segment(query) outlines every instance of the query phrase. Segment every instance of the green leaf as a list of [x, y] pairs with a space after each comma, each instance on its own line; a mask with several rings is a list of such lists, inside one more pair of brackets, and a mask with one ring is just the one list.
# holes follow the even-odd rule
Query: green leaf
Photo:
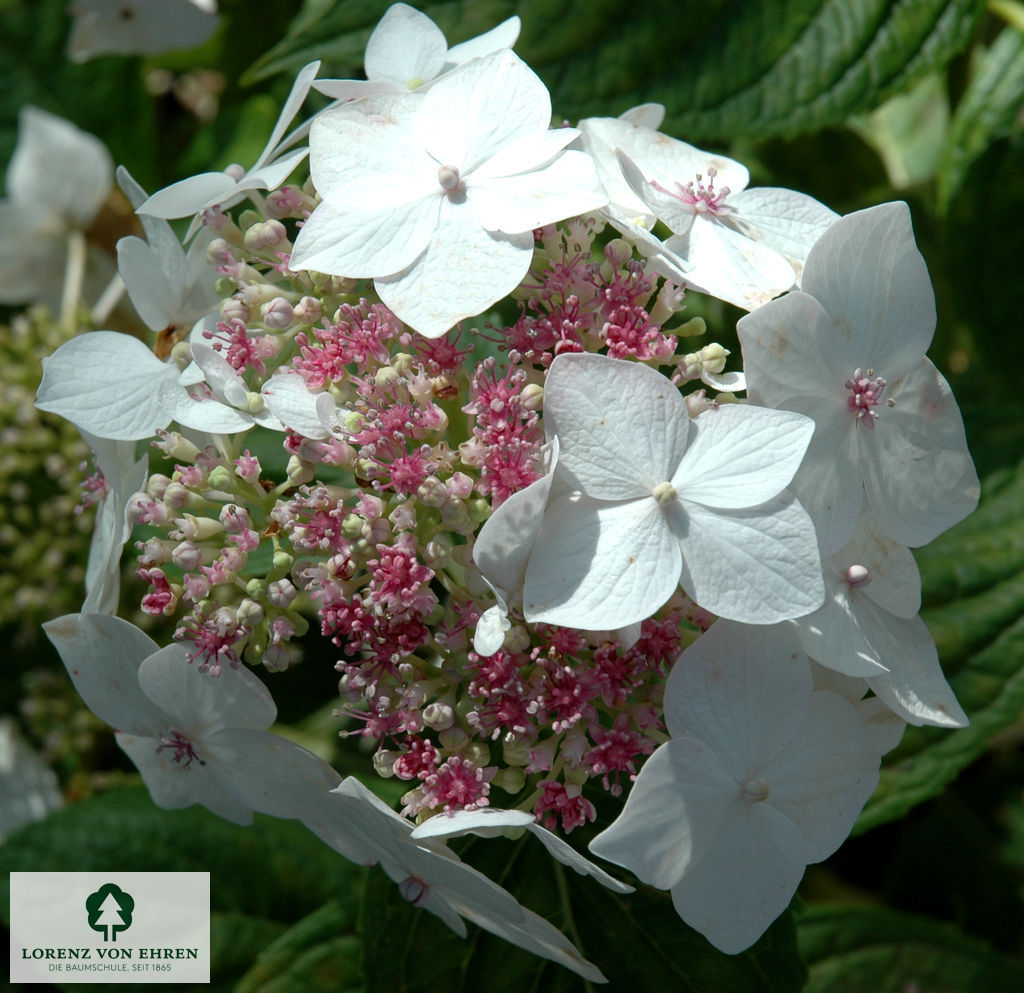
[[996, 139], [1006, 136], [1019, 127], [1018, 118], [1024, 95], [1024, 35], [1021, 28], [1012, 26], [1004, 29], [988, 50], [981, 53], [976, 61], [972, 78], [955, 112], [939, 166], [937, 198], [940, 212], [944, 213], [966, 180], [972, 165]]
[[954, 928], [908, 914], [874, 908], [812, 904], [798, 916], [798, 943], [809, 969], [809, 981], [804, 993], [905, 993], [914, 989], [927, 993], [961, 993], [983, 990], [987, 993], [1015, 993], [1024, 988], [1024, 965], [994, 952], [981, 942], [964, 936]]
[[995, 475], [984, 483], [981, 505], [976, 513], [917, 553], [923, 581], [923, 617], [936, 640], [945, 673], [972, 723], [967, 729], [908, 728], [901, 744], [885, 761], [880, 784], [855, 826], [855, 834], [902, 816], [915, 805], [935, 795], [964, 768], [985, 751], [994, 736], [1017, 721], [1024, 705], [1024, 465]]
[[946, 142], [949, 124], [949, 109], [945, 80], [940, 74], [934, 73], [925, 77], [907, 92], [896, 95], [868, 115], [859, 115], [849, 122], [850, 127], [881, 156], [892, 187], [900, 190], [927, 181], [935, 175], [940, 155]]
[[237, 985], [235, 993], [358, 993], [363, 987], [361, 964], [362, 941], [355, 931], [355, 908], [348, 902], [331, 901], [284, 933], [260, 954], [256, 962]]
[[[843, 122], [852, 115], [867, 111], [944, 65], [965, 46], [984, 5], [980, 0], [832, 0], [689, 0], [654, 0], [632, 7], [625, 17], [622, 4], [611, 0], [536, 0], [514, 3], [491, 0], [471, 5], [448, 1], [417, 4], [444, 29], [451, 43], [476, 35], [516, 12], [524, 23], [516, 50], [550, 87], [555, 112], [573, 118], [618, 113], [637, 103], [657, 101], [667, 106], [666, 130], [694, 141], [793, 134]], [[309, 0], [281, 42], [251, 67], [244, 80], [250, 82], [278, 72], [293, 71], [315, 57], [325, 60], [325, 72], [357, 79], [366, 40], [388, 1], [341, 0], [331, 7], [319, 0]]]
[[[682, 993], [797, 993], [806, 975], [795, 950], [795, 933], [789, 913], [783, 915], [751, 950], [736, 956], [723, 955], [679, 919], [667, 894], [645, 887], [633, 894], [618, 895], [554, 862], [537, 841], [528, 837], [516, 842], [500, 839], [473, 839], [459, 849], [464, 858], [515, 895], [524, 905], [560, 928], [609, 979], [609, 991], [672, 990]], [[477, 993], [485, 976], [487, 993], [520, 993], [523, 989], [559, 993], [584, 989], [584, 981], [566, 968], [532, 955], [468, 923], [469, 937], [461, 940], [435, 917], [404, 902], [395, 885], [379, 871], [370, 872], [361, 919], [365, 938], [364, 968], [368, 993], [411, 993], [444, 989], [450, 993]]]

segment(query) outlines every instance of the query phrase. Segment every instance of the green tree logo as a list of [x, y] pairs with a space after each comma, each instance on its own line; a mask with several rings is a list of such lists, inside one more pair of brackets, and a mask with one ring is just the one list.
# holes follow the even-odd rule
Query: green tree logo
[[115, 883], [107, 883], [88, 896], [85, 902], [89, 926], [94, 930], [104, 932], [104, 941], [116, 941], [116, 934], [127, 929], [132, 924], [132, 912], [134, 908], [134, 900], [131, 895], [123, 891]]

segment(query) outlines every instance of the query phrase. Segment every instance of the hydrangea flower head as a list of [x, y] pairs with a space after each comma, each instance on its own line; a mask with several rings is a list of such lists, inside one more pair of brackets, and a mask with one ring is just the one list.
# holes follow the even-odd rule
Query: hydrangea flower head
[[103, 142], [61, 118], [29, 105], [20, 110], [18, 140], [6, 174], [7, 199], [0, 201], [0, 303], [18, 303], [30, 300], [43, 300], [51, 305], [59, 299], [59, 288], [64, 272], [68, 232], [84, 230], [100, 210], [113, 184], [113, 163]]

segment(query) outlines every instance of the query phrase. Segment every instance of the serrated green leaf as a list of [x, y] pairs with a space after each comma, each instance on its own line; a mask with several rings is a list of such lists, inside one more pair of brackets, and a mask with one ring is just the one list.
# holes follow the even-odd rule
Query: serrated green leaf
[[[514, 3], [491, 0], [482, 3], [428, 2], [416, 4], [443, 28], [451, 43], [475, 35], [517, 12], [524, 26], [516, 50], [550, 87], [555, 112], [573, 118], [618, 113], [639, 102], [658, 101], [667, 107], [665, 130], [693, 141], [721, 140], [744, 136], [788, 135], [841, 123], [854, 114], [867, 111], [943, 65], [965, 46], [984, 5], [980, 0], [795, 0], [758, 0], [754, 2], [651, 0], [624, 13], [622, 5], [611, 0], [536, 0]], [[331, 7], [309, 1], [283, 40], [247, 72], [246, 82], [299, 67], [315, 57], [325, 60], [325, 71], [347, 78], [357, 77], [367, 37], [389, 3], [341, 0]], [[666, 30], [666, 25], [685, 25], [683, 31]]]
[[[618, 895], [552, 861], [540, 844], [528, 837], [516, 843], [502, 839], [473, 839], [459, 849], [462, 857], [517, 896], [521, 903], [562, 929], [609, 979], [608, 986], [594, 987], [611, 991], [672, 990], [682, 993], [798, 993], [806, 975], [795, 949], [795, 933], [789, 913], [783, 915], [751, 950], [736, 956], [723, 955], [677, 917], [668, 894], [645, 887], [633, 894]], [[414, 993], [445, 989], [447, 993], [477, 993], [485, 976], [487, 993], [520, 993], [525, 989], [559, 993], [584, 989], [584, 980], [560, 966], [536, 957], [469, 924], [469, 938], [462, 940], [434, 917], [413, 907], [401, 899], [397, 887], [378, 870], [369, 875], [361, 920], [365, 938], [367, 993]]]
[[1024, 464], [1012, 472], [1002, 472], [984, 485], [981, 505], [975, 514], [917, 553], [923, 584], [923, 617], [936, 640], [945, 673], [972, 723], [968, 728], [953, 731], [930, 727], [908, 728], [901, 745], [885, 760], [879, 785], [855, 826], [854, 834], [902, 816], [915, 805], [935, 795], [964, 768], [985, 751], [994, 736], [1018, 720], [1024, 706]]
[[915, 989], [925, 993], [961, 993], [983, 990], [987, 993], [1015, 993], [1024, 988], [1024, 966], [1009, 957], [997, 954], [979, 941], [964, 936], [954, 928], [908, 914], [874, 908], [817, 904], [808, 906], [797, 918], [799, 947], [809, 967], [809, 980], [804, 993], [904, 993]]
[[993, 141], [1010, 133], [1018, 120], [1024, 96], [1024, 34], [1019, 27], [1006, 27], [990, 47], [977, 58], [971, 80], [955, 112], [941, 159], [937, 179], [937, 199], [940, 212], [944, 212], [965, 182], [971, 166]]
[[331, 901], [296, 924], [265, 949], [237, 985], [235, 993], [358, 993], [363, 987], [361, 964], [363, 942], [355, 932], [355, 907], [351, 904]]

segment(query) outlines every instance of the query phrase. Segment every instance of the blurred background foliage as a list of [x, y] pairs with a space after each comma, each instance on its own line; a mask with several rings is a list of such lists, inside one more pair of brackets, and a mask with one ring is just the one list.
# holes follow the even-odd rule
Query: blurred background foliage
[[[1024, 240], [1024, 5], [1007, 0], [441, 0], [419, 4], [455, 43], [518, 13], [524, 24], [517, 51], [548, 84], [557, 116], [616, 115], [637, 103], [659, 101], [667, 107], [666, 132], [747, 163], [753, 183], [800, 189], [843, 213], [888, 200], [906, 199], [937, 293], [939, 324], [930, 354], [956, 392], [984, 490], [982, 510], [920, 553], [926, 616], [972, 727], [958, 732], [913, 728], [893, 755], [852, 839], [824, 866], [812, 867], [794, 907], [750, 953], [728, 960], [682, 926], [659, 893], [621, 899], [562, 875], [552, 887], [548, 860], [506, 843], [469, 844], [468, 859], [514, 879], [606, 969], [614, 989], [911, 993], [1014, 993], [1024, 987], [1024, 474], [1024, 397], [1013, 376], [1024, 372], [1024, 343], [1018, 313]], [[57, 771], [70, 808], [16, 834], [0, 851], [0, 868], [183, 868], [209, 864], [215, 875], [215, 988], [262, 991], [425, 989], [440, 983], [469, 992], [485, 968], [498, 988], [580, 989], [577, 978], [478, 933], [465, 943], [401, 903], [385, 878], [346, 868], [290, 826], [263, 821], [255, 836], [194, 810], [171, 814], [152, 808], [101, 724], [81, 709], [36, 625], [78, 603], [87, 535], [67, 490], [82, 450], [71, 429], [29, 407], [39, 359], [56, 345], [45, 318], [0, 308], [0, 360], [4, 365], [0, 465], [0, 636], [9, 647], [0, 706]], [[299, 66], [321, 58], [321, 77], [360, 77], [364, 45], [388, 0], [222, 0], [220, 29], [199, 48], [152, 57], [102, 56], [77, 66], [67, 60], [67, 0], [0, 0], [0, 164], [10, 159], [20, 107], [29, 103], [63, 116], [99, 138], [149, 191], [194, 173], [256, 159]], [[303, 666], [272, 685], [284, 721], [305, 743], [331, 741], [332, 647], [312, 637]], [[109, 251], [135, 222], [114, 193], [88, 237]], [[728, 347], [739, 312], [712, 300], [692, 307]], [[321, 880], [297, 899], [288, 851]], [[238, 890], [234, 879], [261, 878], [259, 893]], [[128, 833], [151, 839], [150, 846], [118, 847]]]

